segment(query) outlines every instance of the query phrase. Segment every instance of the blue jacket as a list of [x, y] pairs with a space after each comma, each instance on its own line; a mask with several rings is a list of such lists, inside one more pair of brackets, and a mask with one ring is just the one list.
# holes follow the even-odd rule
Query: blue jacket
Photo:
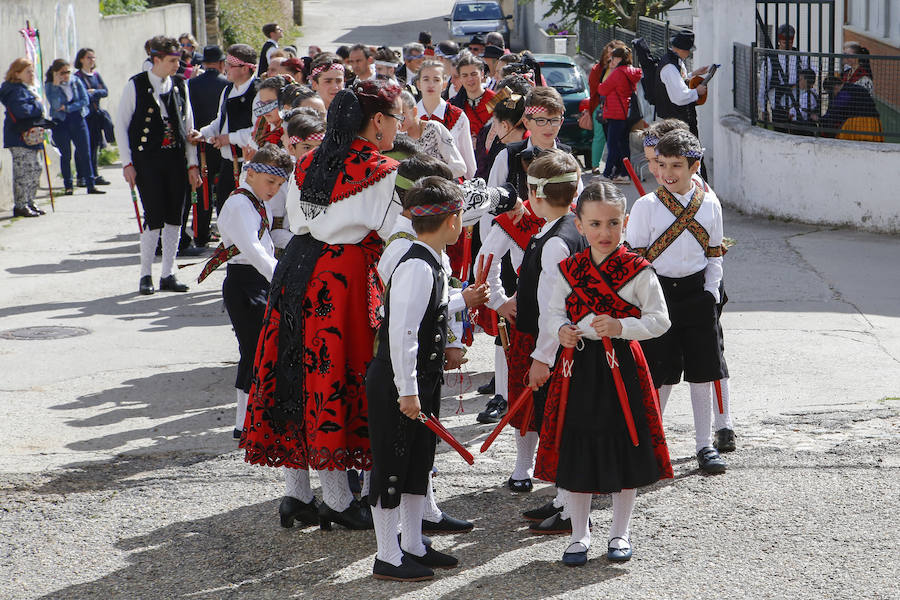
[[3, 130], [4, 136], [4, 148], [17, 147], [25, 147], [33, 149], [41, 149], [41, 144], [27, 147], [22, 138], [22, 134], [34, 126], [47, 126], [46, 121], [43, 116], [43, 102], [21, 82], [3, 82], [0, 86], [0, 100], [6, 108], [6, 113]]
[[83, 117], [87, 116], [90, 110], [89, 105], [89, 99], [86, 88], [79, 78], [73, 76], [69, 81], [73, 92], [73, 97], [71, 101], [67, 100], [63, 87], [50, 83], [46, 84], [46, 91], [48, 100], [50, 104], [50, 117], [53, 121], [58, 123], [63, 121], [69, 113], [79, 113]]

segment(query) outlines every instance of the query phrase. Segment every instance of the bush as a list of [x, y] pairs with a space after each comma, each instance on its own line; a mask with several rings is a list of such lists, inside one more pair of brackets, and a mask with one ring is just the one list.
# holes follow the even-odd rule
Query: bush
[[119, 161], [119, 152], [116, 146], [112, 145], [109, 145], [99, 150], [98, 160], [99, 166], [108, 166], [113, 165]]
[[292, 14], [281, 14], [278, 3], [271, 0], [220, 0], [219, 4], [220, 8], [219, 18], [223, 41], [223, 48], [235, 43], [242, 43], [250, 45], [259, 51], [265, 41], [261, 31], [263, 25], [272, 22], [278, 22], [284, 30], [285, 34], [279, 46], [292, 44], [300, 35], [299, 29], [293, 23]]
[[99, 0], [99, 8], [101, 15], [105, 16], [110, 15], [124, 14], [144, 11], [148, 8], [146, 0]]

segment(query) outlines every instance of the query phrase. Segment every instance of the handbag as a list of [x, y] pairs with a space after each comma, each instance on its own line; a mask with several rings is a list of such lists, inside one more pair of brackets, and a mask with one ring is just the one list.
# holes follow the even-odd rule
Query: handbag
[[593, 118], [589, 109], [584, 109], [586, 110], [582, 110], [577, 121], [580, 128], [587, 130], [593, 130]]

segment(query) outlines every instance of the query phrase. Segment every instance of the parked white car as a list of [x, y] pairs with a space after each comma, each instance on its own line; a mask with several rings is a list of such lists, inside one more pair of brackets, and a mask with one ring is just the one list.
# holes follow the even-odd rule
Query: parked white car
[[449, 37], [461, 45], [468, 42], [473, 35], [494, 32], [498, 32], [503, 35], [506, 46], [509, 46], [510, 31], [507, 20], [514, 17], [510, 15], [504, 15], [500, 4], [495, 0], [458, 0], [453, 6], [450, 16], [444, 18], [448, 23]]

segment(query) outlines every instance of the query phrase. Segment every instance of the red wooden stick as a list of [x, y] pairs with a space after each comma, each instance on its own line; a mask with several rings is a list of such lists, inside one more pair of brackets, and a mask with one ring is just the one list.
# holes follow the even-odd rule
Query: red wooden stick
[[504, 427], [508, 424], [511, 419], [522, 407], [525, 403], [531, 399], [532, 389], [526, 388], [514, 402], [510, 403], [507, 412], [494, 429], [482, 445], [480, 449], [482, 453], [488, 449]]
[[481, 259], [485, 257], [482, 254], [479, 258], [479, 269], [476, 275], [476, 285], [480, 285], [485, 283], [494, 258], [493, 252], [487, 256], [487, 258], [482, 262]]
[[639, 179], [636, 174], [632, 165], [630, 159], [626, 158], [623, 161], [624, 165], [630, 176], [637, 190], [641, 196], [645, 195], [644, 189]]
[[462, 262], [460, 270], [460, 280], [463, 282], [467, 282], [470, 274], [472, 259], [472, 227], [465, 227], [463, 234], [463, 251]]
[[428, 416], [420, 412], [417, 419], [424, 424], [430, 429], [439, 437], [450, 445], [470, 465], [474, 463], [474, 458], [470, 452], [439, 422], [437, 418], [433, 416], [429, 418]]
[[721, 380], [714, 380], [714, 386], [717, 398], [719, 414], [724, 414], [723, 397], [722, 398]]

